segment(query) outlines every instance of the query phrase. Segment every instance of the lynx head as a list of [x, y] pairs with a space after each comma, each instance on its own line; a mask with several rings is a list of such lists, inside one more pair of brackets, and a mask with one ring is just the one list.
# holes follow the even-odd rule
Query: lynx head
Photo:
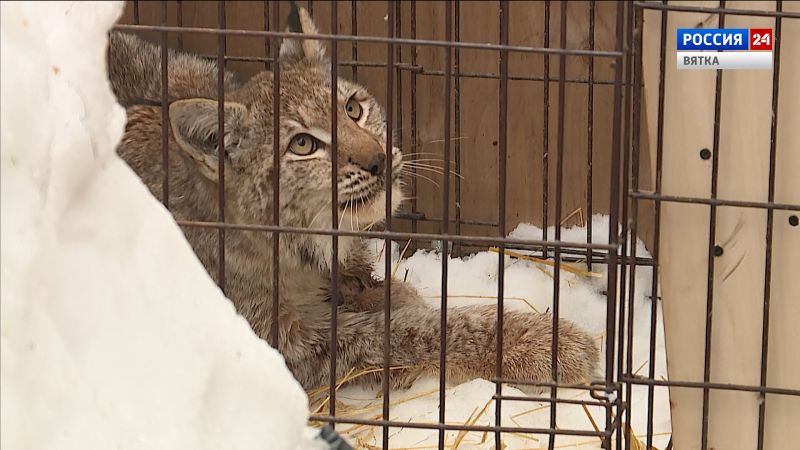
[[[332, 150], [331, 121], [331, 65], [322, 41], [309, 39], [284, 39], [280, 49], [280, 95], [279, 142], [273, 142], [273, 74], [270, 70], [257, 75], [239, 90], [226, 94], [224, 144], [226, 201], [231, 219], [249, 223], [271, 223], [273, 200], [273, 159], [276, 151], [280, 160], [280, 207], [281, 225], [300, 227], [331, 228], [331, 186]], [[386, 148], [387, 127], [383, 108], [364, 88], [339, 77], [337, 89], [337, 185], [340, 228], [353, 230], [366, 228], [385, 219], [386, 177], [387, 157], [392, 163], [392, 208], [396, 208], [402, 200], [401, 185], [402, 156], [399, 147]], [[188, 99], [174, 102], [170, 108], [170, 119], [175, 139], [181, 149], [211, 183], [212, 192], [219, 180], [217, 154], [218, 108], [216, 100]], [[285, 241], [306, 257], [324, 266], [330, 261], [330, 237], [295, 236]], [[317, 34], [317, 29], [306, 10], [293, 4], [288, 29], [311, 35]], [[347, 246], [348, 239], [340, 238], [340, 245]]]

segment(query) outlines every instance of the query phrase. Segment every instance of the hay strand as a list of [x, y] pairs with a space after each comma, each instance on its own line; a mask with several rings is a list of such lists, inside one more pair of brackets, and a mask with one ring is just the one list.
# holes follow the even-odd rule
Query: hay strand
[[[504, 254], [513, 257], [553, 267], [556, 265], [553, 261], [539, 258], [509, 250], [504, 250]], [[560, 268], [564, 271], [579, 275], [589, 277], [600, 278], [604, 277], [601, 273], [582, 270], [574, 267], [566, 263], [560, 263]], [[487, 250], [495, 253], [499, 253], [499, 249], [496, 247], [491, 247]]]

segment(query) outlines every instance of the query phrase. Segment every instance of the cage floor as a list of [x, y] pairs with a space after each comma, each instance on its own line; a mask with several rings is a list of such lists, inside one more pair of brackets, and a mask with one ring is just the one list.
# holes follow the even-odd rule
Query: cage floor
[[[590, 273], [585, 264], [572, 264], [573, 272], [561, 271], [560, 316], [574, 322], [595, 336], [600, 350], [605, 347], [606, 311], [606, 266], [594, 264]], [[486, 251], [463, 258], [450, 258], [448, 273], [448, 303], [450, 307], [497, 303], [497, 253]], [[509, 309], [544, 312], [553, 306], [553, 269], [543, 264], [518, 258], [505, 258], [505, 303]], [[446, 423], [462, 425], [495, 425], [494, 384], [488, 380], [477, 379], [446, 389]], [[394, 276], [412, 283], [432, 308], [440, 308], [441, 270], [440, 254], [422, 250], [407, 258], [400, 258], [400, 245], [392, 249]], [[438, 379], [421, 379], [408, 390], [390, 392], [390, 421], [438, 423]], [[636, 375], [649, 375], [651, 267], [641, 266], [636, 269], [634, 305], [633, 370]], [[337, 418], [381, 419], [383, 401], [380, 390], [352, 386], [337, 390]], [[503, 400], [501, 425], [511, 427], [550, 428], [550, 405], [543, 402]], [[558, 403], [556, 425], [559, 430], [603, 431], [605, 425], [605, 407]], [[437, 448], [438, 431], [418, 428], [389, 428], [389, 442], [392, 449], [418, 449]], [[653, 404], [653, 447], [664, 450], [669, 440], [671, 431], [668, 391], [663, 387], [655, 387]], [[632, 386], [630, 435], [641, 442], [639, 448], [645, 448], [647, 425], [647, 386]], [[381, 448], [382, 428], [360, 425], [338, 425], [337, 430], [357, 449]], [[494, 433], [446, 431], [445, 448], [474, 449], [494, 449]], [[529, 449], [548, 448], [548, 434], [503, 433], [502, 441], [506, 449]], [[658, 303], [654, 378], [667, 379], [661, 310]], [[554, 448], [600, 449], [598, 437], [557, 435]], [[596, 216], [592, 218], [593, 242], [607, 242], [608, 217]], [[562, 241], [585, 242], [585, 226], [562, 229]], [[540, 239], [542, 231], [535, 227], [523, 224], [510, 234], [517, 238]], [[572, 400], [593, 400], [585, 390], [559, 389], [557, 397]], [[383, 241], [370, 241], [376, 256], [376, 275], [383, 277]], [[522, 392], [511, 387], [504, 387], [504, 395], [525, 396]], [[637, 257], [650, 257], [643, 245], [637, 241]], [[552, 227], [547, 234], [554, 236]]]

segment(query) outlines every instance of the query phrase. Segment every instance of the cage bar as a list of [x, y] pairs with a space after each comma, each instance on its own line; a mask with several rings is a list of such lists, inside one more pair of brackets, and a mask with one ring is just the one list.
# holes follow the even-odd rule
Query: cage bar
[[[338, 181], [338, 113], [339, 109], [338, 94], [338, 43], [333, 43], [330, 47], [330, 71], [331, 79], [330, 84], [331, 154], [331, 228], [338, 228], [339, 218]], [[339, 299], [338, 294], [339, 270], [339, 246], [338, 236], [332, 234], [331, 239], [332, 246], [330, 291], [331, 299], [331, 331], [329, 348], [330, 352], [329, 397], [328, 405], [330, 415], [336, 417], [337, 357], [338, 351], [337, 340]], [[330, 21], [331, 31], [335, 33], [338, 28], [338, 5], [334, 1], [331, 5]], [[331, 427], [335, 427], [335, 423], [331, 423]], [[309, 10], [312, 2], [309, 0]]]
[[[218, 148], [217, 152], [218, 168], [218, 221], [225, 223], [225, 153], [225, 108], [224, 104], [225, 100], [224, 84], [225, 72], [226, 35], [221, 32], [218, 36], [218, 58], [217, 65], [218, 69], [217, 80], [218, 110]], [[225, 293], [225, 236], [226, 230], [219, 228], [218, 233], [218, 284], [221, 290]], [[218, 1], [218, 26], [220, 30], [224, 30], [226, 26], [225, 13], [225, 1]]]
[[[506, 170], [507, 144], [508, 70], [508, 50], [501, 50], [499, 56], [499, 68], [500, 76], [498, 142], [499, 147], [498, 166], [498, 234], [501, 240], [505, 240], [506, 230], [506, 184], [507, 174]], [[502, 378], [504, 318], [504, 242], [498, 245], [498, 269], [496, 347], [496, 359], [495, 374], [496, 378]], [[501, 0], [499, 10], [500, 33], [499, 40], [502, 46], [507, 46], [508, 40], [509, 4], [507, 0]], [[495, 401], [495, 426], [499, 428], [501, 424], [502, 399], [498, 397]], [[502, 448], [501, 431], [495, 431], [495, 448]], [[502, 383], [496, 383], [496, 396], [502, 395]]]
[[[449, 234], [449, 210], [450, 196], [449, 181], [450, 159], [450, 111], [451, 79], [450, 74], [452, 63], [452, 49], [445, 48], [445, 65], [444, 92], [443, 155], [442, 188], [440, 234], [445, 235]], [[439, 424], [445, 424], [446, 412], [446, 399], [445, 390], [447, 367], [446, 355], [447, 341], [448, 271], [449, 249], [449, 241], [442, 239], [441, 244], [441, 294], [439, 376]], [[448, 0], [445, 4], [445, 35], [447, 40], [452, 39], [453, 4]], [[445, 429], [439, 429], [438, 446], [439, 450], [445, 450]]]
[[[273, 243], [272, 254], [272, 305], [271, 344], [274, 348], [279, 348], [279, 334], [278, 323], [280, 299], [279, 266], [280, 260], [279, 256], [280, 250], [280, 152], [274, 150], [273, 155], [273, 224], [275, 228], [272, 234]], [[280, 92], [280, 64], [274, 63], [272, 67], [273, 73], [273, 143], [280, 142], [280, 103], [281, 99]], [[275, 31], [279, 30], [280, 2], [273, 0], [273, 27]], [[273, 60], [277, 62], [280, 49], [280, 42], [276, 35], [270, 43]]]

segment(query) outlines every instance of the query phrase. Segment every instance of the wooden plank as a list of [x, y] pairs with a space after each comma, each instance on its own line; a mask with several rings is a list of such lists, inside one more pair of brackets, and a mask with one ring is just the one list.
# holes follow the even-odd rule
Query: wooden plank
[[[723, 255], [714, 258], [710, 382], [758, 385], [760, 381], [762, 313], [764, 294], [766, 210], [722, 207], [717, 209], [715, 244], [723, 248]], [[669, 371], [672, 380], [703, 381], [710, 207], [699, 205], [662, 204], [661, 271]], [[699, 158], [700, 148], [712, 149], [714, 117], [714, 71], [677, 71], [675, 63], [675, 29], [682, 27], [716, 27], [718, 17], [704, 14], [670, 13], [668, 24], [664, 129], [663, 193], [708, 198], [711, 185], [711, 162]], [[718, 198], [767, 201], [772, 81], [772, 71], [724, 71], [721, 102]], [[749, 392], [712, 391], [709, 399], [708, 448], [745, 449], [757, 447], [759, 395]], [[771, 301], [782, 311], [797, 308], [796, 282], [783, 275], [800, 253], [795, 233], [790, 238], [785, 231], [788, 214], [775, 213], [776, 218]], [[675, 448], [699, 448], [701, 444], [702, 390], [673, 388], [671, 394]], [[651, 150], [656, 148], [660, 12], [648, 11], [645, 17], [644, 66]], [[780, 386], [789, 380], [796, 383], [798, 371], [796, 352], [790, 354], [784, 342], [796, 342], [797, 333], [773, 312], [770, 317], [780, 322], [771, 328], [771, 342], [778, 342], [770, 354], [770, 386]], [[798, 417], [798, 401], [770, 396], [768, 414], [767, 437], [774, 442], [790, 442], [788, 417]], [[790, 145], [797, 149], [797, 130], [780, 129], [779, 152], [789, 169], [779, 162], [778, 167], [796, 174], [800, 167]], [[797, 98], [796, 88], [785, 80], [792, 69], [783, 68], [781, 88], [781, 113], [796, 117], [800, 110], [786, 98]], [[727, 16], [725, 27], [774, 27], [774, 19]], [[727, 2], [730, 8], [765, 9], [765, 2]], [[786, 174], [778, 186], [788, 192]], [[702, 6], [718, 7], [718, 2], [704, 2]], [[798, 203], [796, 193], [794, 199], [775, 200]], [[698, 2], [674, 2], [698, 6]], [[784, 42], [794, 42], [786, 35]]]
[[[797, 269], [800, 265], [800, 226], [792, 226], [789, 222], [789, 216], [800, 216], [798, 212], [787, 212], [777, 211], [774, 216], [771, 303], [769, 337], [767, 385], [800, 390], [800, 355], [795, 344], [800, 341], [800, 329], [797, 325], [797, 319], [800, 315], [800, 279], [797, 275]], [[800, 205], [800, 184], [797, 177], [800, 172], [800, 129], [797, 125], [800, 111], [797, 101], [800, 96], [800, 90], [796, 81], [800, 78], [800, 53], [792, 49], [800, 39], [800, 22], [796, 20], [783, 20], [783, 43], [780, 80], [780, 98], [778, 113], [775, 201]], [[797, 420], [800, 415], [800, 398], [787, 396], [767, 395], [766, 400], [765, 449], [782, 448], [796, 440]], [[800, 5], [796, 2], [783, 2], [785, 11], [800, 12]]]
[[[665, 77], [665, 105], [663, 118], [657, 115], [658, 102], [660, 39], [660, 12], [645, 11], [643, 42], [643, 71], [651, 152], [657, 151], [656, 129], [659, 119], [664, 123], [662, 192], [671, 194], [704, 197], [710, 192], [711, 167], [710, 162], [699, 159], [699, 149], [712, 147], [714, 99], [714, 71], [677, 72], [673, 57], [675, 50], [676, 29], [680, 27], [693, 27], [707, 18], [702, 14], [669, 14], [667, 27]], [[669, 379], [703, 381], [703, 352], [705, 304], [705, 290], [709, 210], [700, 206], [662, 203], [660, 262]], [[670, 388], [672, 412], [673, 440], [675, 448], [699, 448], [702, 394], [699, 390]], [[701, 6], [716, 6], [718, 2], [704, 2]]]

